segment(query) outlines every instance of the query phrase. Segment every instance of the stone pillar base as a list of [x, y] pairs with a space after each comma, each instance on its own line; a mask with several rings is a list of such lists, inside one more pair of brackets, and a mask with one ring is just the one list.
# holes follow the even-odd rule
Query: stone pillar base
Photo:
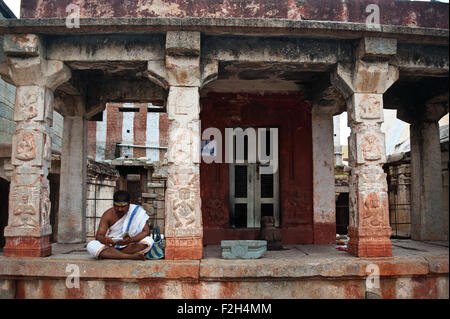
[[335, 244], [336, 242], [336, 224], [335, 222], [333, 223], [314, 223], [314, 244]]
[[[349, 240], [347, 245], [348, 249], [348, 253], [353, 256], [360, 257], [392, 257], [392, 245], [389, 236], [378, 237], [364, 236], [358, 236], [358, 231], [352, 228], [354, 227], [349, 227]], [[384, 227], [380, 231], [380, 233], [390, 233], [390, 228]]]
[[379, 241], [373, 242], [362, 241], [357, 239], [349, 239], [348, 246], [348, 253], [353, 256], [360, 257], [392, 257], [392, 246], [390, 240]]
[[175, 260], [175, 259], [179, 260], [184, 259], [193, 260], [197, 260], [202, 259], [203, 253], [203, 239], [200, 237], [178, 237], [176, 238], [166, 238], [165, 259]]
[[50, 235], [39, 237], [25, 237], [21, 236], [15, 237], [5, 237], [5, 245], [3, 251], [3, 255], [6, 257], [43, 257], [50, 256], [51, 252]]

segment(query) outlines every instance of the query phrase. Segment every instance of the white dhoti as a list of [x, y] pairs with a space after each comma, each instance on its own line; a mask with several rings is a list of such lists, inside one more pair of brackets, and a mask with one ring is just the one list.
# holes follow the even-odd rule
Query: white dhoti
[[[128, 211], [121, 219], [119, 219], [116, 223], [110, 227], [105, 237], [110, 237], [117, 241], [123, 239], [123, 236], [127, 231], [130, 237], [135, 236], [140, 233], [143, 229], [149, 217], [148, 216], [145, 210], [141, 207], [138, 208], [130, 224], [129, 222], [133, 212], [137, 205], [131, 204]], [[87, 249], [90, 255], [98, 259], [100, 253], [108, 247], [97, 240], [93, 240], [87, 244]], [[136, 244], [144, 244], [148, 246], [139, 253], [145, 253], [149, 251], [153, 245], [154, 241], [151, 236], [147, 236]], [[116, 244], [115, 248], [121, 249], [127, 246], [125, 245], [121, 246]]]

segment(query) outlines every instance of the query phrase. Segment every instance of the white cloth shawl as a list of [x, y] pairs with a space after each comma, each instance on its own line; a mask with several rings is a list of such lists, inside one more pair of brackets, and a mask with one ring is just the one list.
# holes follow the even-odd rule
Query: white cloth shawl
[[[126, 231], [130, 218], [133, 212], [137, 205], [130, 204], [129, 210], [125, 215], [109, 228], [107, 235], [107, 237], [111, 237], [116, 240], [121, 239]], [[128, 234], [132, 237], [140, 233], [143, 229], [149, 217], [146, 212], [142, 207], [139, 207], [135, 214], [129, 227]]]

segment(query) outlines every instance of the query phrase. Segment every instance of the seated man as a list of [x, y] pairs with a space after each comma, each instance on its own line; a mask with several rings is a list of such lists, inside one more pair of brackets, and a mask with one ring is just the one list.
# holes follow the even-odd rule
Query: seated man
[[150, 228], [147, 222], [148, 216], [145, 210], [141, 207], [130, 203], [130, 196], [128, 192], [124, 191], [117, 191], [114, 195], [114, 206], [105, 212], [101, 218], [98, 230], [96, 236], [96, 240], [91, 241], [87, 246], [88, 253], [96, 258], [121, 259], [136, 259], [145, 260], [145, 253], [147, 253], [153, 245], [154, 241], [150, 234]]

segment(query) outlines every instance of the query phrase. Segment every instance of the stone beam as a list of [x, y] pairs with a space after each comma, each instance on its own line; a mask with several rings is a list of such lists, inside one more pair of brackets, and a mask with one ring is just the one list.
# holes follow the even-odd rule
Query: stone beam
[[11, 163], [14, 167], [11, 179], [11, 184], [9, 198], [9, 215], [8, 224], [4, 233], [6, 240], [4, 251], [4, 256], [47, 256], [51, 254], [51, 249], [49, 238], [51, 233], [50, 218], [50, 200], [49, 195], [50, 189], [47, 177], [51, 164], [51, 141], [50, 134], [54, 105], [54, 89], [71, 78], [71, 72], [61, 61], [47, 60], [44, 55], [45, 49], [42, 45], [42, 39], [35, 34], [28, 35], [4, 35], [4, 49], [6, 45], [4, 65], [1, 69], [2, 75], [9, 79], [16, 87], [16, 94], [14, 120], [17, 124], [16, 131], [13, 135]]
[[164, 61], [165, 39], [164, 34], [128, 35], [114, 34], [116, 35], [79, 35], [49, 36], [47, 39], [47, 58], [69, 62], [72, 61], [86, 62], [109, 61], [153, 61], [157, 60]]
[[96, 114], [104, 110], [108, 102], [152, 103], [156, 105], [164, 105], [166, 99], [167, 93], [163, 88], [152, 83], [147, 78], [135, 79], [128, 79], [108, 77], [96, 77], [88, 83], [86, 89], [87, 94], [86, 111], [86, 117], [90, 118]]
[[[201, 59], [209, 61], [271, 63], [271, 62], [303, 64], [303, 69], [325, 70], [338, 62], [353, 62], [353, 45], [354, 39], [347, 40], [315, 38], [296, 38], [262, 37], [241, 36], [237, 37], [206, 35], [204, 39], [201, 50]], [[47, 36], [47, 59], [71, 62], [97, 62], [120, 61], [128, 62], [145, 61], [152, 61], [157, 64], [164, 65], [165, 51], [165, 40], [163, 34], [132, 35], [113, 34], [104, 36], [90, 35], [76, 36], [72, 35], [58, 36]], [[448, 76], [449, 69], [448, 44], [440, 45], [421, 43], [400, 43], [396, 45], [398, 51], [393, 63], [398, 67], [403, 75]], [[373, 54], [382, 57], [377, 51], [377, 45], [386, 45], [388, 41], [384, 40], [377, 44], [374, 40], [368, 42], [368, 55]], [[380, 39], [378, 38], [364, 38], [368, 39]], [[394, 37], [393, 42], [398, 42]]]
[[293, 38], [253, 37], [243, 36], [237, 37], [215, 36], [206, 36], [202, 45], [202, 59], [209, 60], [218, 60], [221, 62], [258, 62], [271, 63], [275, 62], [288, 63], [303, 63], [305, 67], [309, 65], [326, 69], [340, 61], [344, 62], [353, 60], [352, 41], [328, 39]]
[[398, 66], [401, 76], [405, 76], [408, 75], [417, 77], [418, 76], [439, 76], [448, 77], [449, 73], [449, 56], [448, 45], [432, 45], [413, 43], [398, 43], [397, 48], [397, 54], [392, 63]]

